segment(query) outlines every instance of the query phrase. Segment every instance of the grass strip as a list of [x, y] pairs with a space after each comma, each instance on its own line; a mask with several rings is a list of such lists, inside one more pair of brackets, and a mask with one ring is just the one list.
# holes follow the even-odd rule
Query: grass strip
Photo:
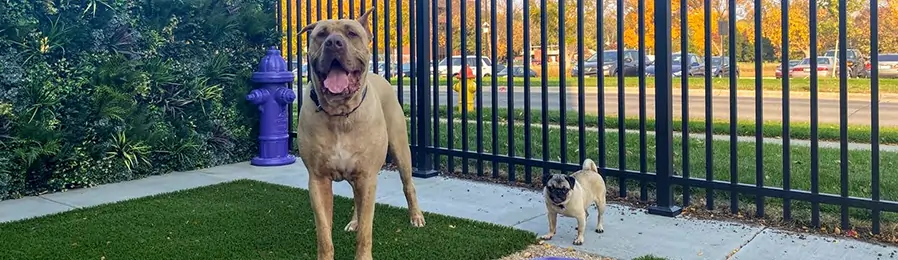
[[[868, 126], [856, 125], [849, 125], [848, 136], [849, 142], [858, 143], [871, 143], [872, 128]], [[825, 141], [840, 141], [839, 124], [819, 124], [818, 133], [818, 139]], [[811, 140], [810, 132], [811, 124], [804, 122], [790, 122], [791, 129], [790, 135], [793, 140]], [[762, 127], [762, 136], [768, 138], [783, 138], [783, 123], [778, 121], [765, 121]], [[898, 144], [898, 127], [880, 127], [880, 144]], [[739, 120], [737, 124], [737, 136], [753, 136], [757, 134], [754, 121], [748, 120]], [[730, 135], [730, 125], [728, 121], [715, 119], [712, 123], [712, 133], [716, 135]], [[688, 133], [706, 133], [705, 122], [703, 118], [688, 120]], [[598, 127], [600, 116], [593, 114], [585, 114], [584, 119], [584, 126], [593, 128]], [[629, 117], [624, 120], [625, 130], [639, 130], [639, 124], [638, 117]], [[605, 117], [604, 129], [617, 129], [619, 118], [615, 115]], [[557, 125], [561, 122], [559, 110], [548, 111], [547, 123]], [[578, 116], [576, 111], [567, 113], [566, 122], [568, 126], [578, 127]], [[514, 109], [513, 114], [514, 123], [523, 123], [525, 118], [523, 109]], [[497, 108], [497, 117], [500, 122], [508, 122], [508, 108]], [[539, 125], [542, 121], [541, 112], [537, 110], [531, 110], [531, 122]], [[682, 119], [673, 119], [673, 131], [683, 132]], [[651, 118], [646, 118], [646, 131], [655, 131], [655, 120]], [[491, 120], [493, 112], [491, 108], [483, 108], [483, 120]], [[447, 106], [439, 106], [439, 118], [448, 118]], [[453, 106], [453, 119], [462, 119], [462, 114], [456, 111], [458, 106]], [[469, 111], [467, 120], [477, 120], [477, 114]], [[403, 105], [406, 115], [410, 115], [410, 105]]]
[[[847, 79], [848, 93], [871, 93], [871, 80], [862, 78]], [[821, 78], [817, 81], [819, 92], [830, 93], [839, 93], [839, 78]], [[797, 92], [810, 92], [811, 79], [796, 78], [790, 80], [790, 91]], [[880, 79], [880, 93], [891, 94], [898, 93], [898, 79]], [[782, 91], [782, 79], [762, 79], [762, 90]], [[737, 90], [756, 90], [756, 84], [755, 79], [747, 78], [736, 79]], [[713, 78], [712, 83], [712, 89], [726, 90], [730, 89], [728, 78]], [[704, 77], [689, 77], [689, 89], [705, 89]], [[584, 78], [585, 88], [596, 88], [599, 84], [597, 77]], [[626, 77], [623, 84], [627, 87], [638, 87], [638, 77]], [[614, 77], [606, 77], [603, 86], [617, 86], [618, 79]], [[560, 86], [560, 79], [556, 77], [547, 78], [547, 85], [555, 87]], [[541, 86], [543, 78], [535, 77], [530, 79], [531, 86]], [[576, 77], [566, 79], [565, 85], [569, 87], [577, 87]], [[513, 79], [513, 86], [523, 86], [526, 78], [519, 77]], [[498, 86], [506, 86], [508, 82], [508, 77], [496, 77]], [[646, 77], [646, 86], [654, 86], [654, 78]], [[440, 77], [438, 85], [446, 85], [448, 80], [444, 77]], [[681, 78], [674, 78], [673, 86], [680, 86]], [[403, 78], [403, 84], [408, 87], [411, 82], [409, 78]], [[390, 78], [391, 83], [398, 84], [399, 78]], [[492, 82], [490, 77], [484, 77], [482, 82]], [[458, 81], [453, 78], [453, 83]]]
[[[0, 224], [0, 259], [314, 259], [316, 255], [315, 225], [306, 190], [253, 181], [243, 180], [234, 182], [72, 211], [45, 217], [9, 223]], [[385, 205], [377, 205], [375, 218], [373, 255], [375, 259], [497, 259], [524, 249], [536, 241], [533, 233], [481, 222], [427, 213], [427, 227], [413, 229], [408, 222], [407, 210]], [[334, 246], [337, 259], [353, 259], [355, 250], [355, 233], [342, 231], [342, 227], [349, 221], [353, 202], [349, 199], [337, 196], [334, 200]]]

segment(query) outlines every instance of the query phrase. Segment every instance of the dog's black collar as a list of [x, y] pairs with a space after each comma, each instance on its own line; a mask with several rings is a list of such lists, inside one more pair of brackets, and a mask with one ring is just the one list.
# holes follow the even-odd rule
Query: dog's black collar
[[358, 109], [366, 99], [368, 87], [365, 87], [363, 90], [362, 97], [358, 105], [350, 111], [346, 113], [341, 114], [333, 115], [324, 110], [320, 103], [320, 101], [318, 97], [316, 89], [313, 88], [310, 92], [310, 98], [314, 103], [316, 107], [316, 112], [319, 112], [323, 111], [327, 114], [331, 116], [342, 116], [347, 117]]

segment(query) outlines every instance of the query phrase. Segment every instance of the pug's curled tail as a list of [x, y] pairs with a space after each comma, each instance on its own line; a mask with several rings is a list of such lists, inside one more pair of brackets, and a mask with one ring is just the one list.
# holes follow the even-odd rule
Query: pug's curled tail
[[594, 161], [590, 159], [586, 159], [583, 163], [583, 170], [588, 170], [593, 172], [598, 173], [598, 168]]

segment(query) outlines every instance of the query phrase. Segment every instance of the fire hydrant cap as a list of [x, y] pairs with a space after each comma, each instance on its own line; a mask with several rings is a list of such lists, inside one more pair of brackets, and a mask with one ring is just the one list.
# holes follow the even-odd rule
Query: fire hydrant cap
[[294, 76], [293, 72], [287, 70], [287, 65], [285, 60], [281, 57], [281, 53], [276, 47], [272, 46], [266, 53], [266, 54], [262, 59], [258, 67], [256, 72], [253, 73], [251, 81], [258, 83], [285, 83], [294, 81]]

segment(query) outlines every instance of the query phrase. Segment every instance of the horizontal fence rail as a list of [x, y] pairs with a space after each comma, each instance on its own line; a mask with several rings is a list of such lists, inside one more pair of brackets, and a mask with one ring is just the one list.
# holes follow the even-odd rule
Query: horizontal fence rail
[[[894, 10], [876, 0], [851, 0], [823, 3], [815, 1], [655, 0], [420, 0], [408, 2], [393, 0], [279, 0], [278, 25], [283, 36], [282, 49], [290, 69], [298, 76], [294, 86], [300, 95], [312, 74], [305, 59], [308, 36], [296, 34], [304, 26], [323, 19], [352, 19], [373, 7], [371, 72], [391, 80], [408, 119], [416, 176], [450, 175], [526, 184], [539, 188], [551, 174], [569, 174], [580, 170], [583, 160], [595, 159], [609, 188], [609, 196], [651, 202], [651, 214], [674, 216], [683, 208], [719, 211], [759, 218], [769, 217], [816, 226], [837, 226], [843, 230], [866, 229], [875, 234], [898, 220], [898, 193], [881, 188], [897, 182], [896, 150], [883, 149], [880, 116], [880, 93], [881, 71], [898, 69], [898, 65], [879, 61], [894, 56], [879, 51], [898, 51], [898, 47], [880, 43], [880, 14]], [[856, 103], [870, 108], [862, 127], [852, 122]], [[821, 103], [837, 103], [838, 113], [821, 109]], [[837, 138], [819, 140], [822, 132], [836, 133]], [[295, 114], [290, 115], [290, 126], [295, 138]], [[821, 124], [821, 118], [828, 118], [837, 124]], [[296, 113], [301, 103], [289, 107]]]

